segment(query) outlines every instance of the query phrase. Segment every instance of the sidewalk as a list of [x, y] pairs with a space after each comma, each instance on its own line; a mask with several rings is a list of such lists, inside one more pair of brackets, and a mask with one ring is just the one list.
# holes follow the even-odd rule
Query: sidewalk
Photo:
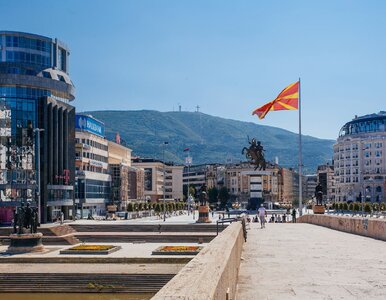
[[266, 229], [261, 229], [257, 223], [252, 223], [251, 228], [248, 232], [248, 239], [244, 246], [239, 274], [237, 294], [236, 300], [274, 299], [385, 299], [386, 291], [386, 242], [341, 232], [310, 224], [274, 223], [267, 224]]

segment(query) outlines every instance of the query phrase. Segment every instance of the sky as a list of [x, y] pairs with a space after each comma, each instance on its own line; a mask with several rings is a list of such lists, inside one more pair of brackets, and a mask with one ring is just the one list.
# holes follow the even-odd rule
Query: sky
[[76, 87], [76, 98], [73, 103], [77, 111], [94, 110], [134, 110], [149, 109], [163, 111], [177, 110], [180, 104], [183, 111], [195, 111], [198, 105], [201, 112], [222, 117], [278, 127], [298, 133], [298, 111], [270, 112], [263, 121], [250, 114], [254, 109], [273, 99], [289, 84], [301, 79], [302, 133], [321, 138], [336, 139], [341, 127], [357, 115], [363, 115], [386, 110], [384, 86], [386, 78], [386, 1], [378, 0], [367, 1], [325, 0], [321, 1], [295, 0], [282, 1], [204, 0], [108, 0], [57, 0], [0, 0], [0, 30], [23, 31], [60, 39], [70, 47], [70, 76]]

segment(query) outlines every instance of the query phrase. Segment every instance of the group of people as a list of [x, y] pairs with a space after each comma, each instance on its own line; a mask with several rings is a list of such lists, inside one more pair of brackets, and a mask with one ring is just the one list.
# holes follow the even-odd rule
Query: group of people
[[[260, 207], [258, 210], [257, 215], [253, 218], [253, 222], [258, 222], [260, 221], [261, 228], [265, 228], [265, 224], [267, 223], [266, 219], [268, 215], [267, 216], [267, 211], [263, 205], [262, 203]], [[269, 223], [284, 223], [289, 222], [289, 216], [286, 215], [289, 213], [284, 213], [281, 217], [279, 214], [273, 213], [275, 214], [272, 214], [269, 220]], [[293, 223], [296, 223], [296, 219], [297, 213], [296, 209], [294, 208], [291, 213]]]

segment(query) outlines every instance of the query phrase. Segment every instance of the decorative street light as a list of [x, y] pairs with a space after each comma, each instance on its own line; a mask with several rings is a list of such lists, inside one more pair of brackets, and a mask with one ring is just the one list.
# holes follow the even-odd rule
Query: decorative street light
[[38, 202], [37, 200], [38, 212], [38, 222], [40, 225], [41, 219], [41, 194], [40, 169], [40, 132], [44, 131], [44, 129], [36, 128], [35, 127], [34, 131], [36, 134], [36, 144], [37, 152], [36, 150], [37, 156], [37, 185], [38, 189], [37, 194]]

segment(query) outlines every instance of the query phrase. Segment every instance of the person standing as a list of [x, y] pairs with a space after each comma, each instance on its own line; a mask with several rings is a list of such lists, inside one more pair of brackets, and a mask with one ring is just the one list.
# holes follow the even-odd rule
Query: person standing
[[60, 215], [60, 224], [63, 224], [64, 220], [64, 214], [61, 210]]
[[264, 207], [262, 203], [260, 207], [258, 210], [259, 219], [260, 219], [261, 228], [265, 228], [265, 218], [267, 215], [266, 209]]
[[296, 210], [297, 209], [293, 208], [292, 213], [292, 222], [295, 223], [296, 223]]

